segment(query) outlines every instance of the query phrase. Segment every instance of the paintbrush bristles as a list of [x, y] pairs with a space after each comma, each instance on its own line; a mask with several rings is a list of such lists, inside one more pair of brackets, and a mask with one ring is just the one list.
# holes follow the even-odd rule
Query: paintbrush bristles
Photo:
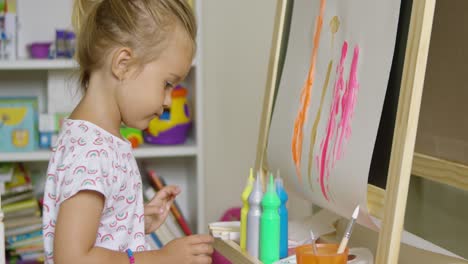
[[358, 205], [355, 209], [352, 216], [353, 219], [357, 219], [359, 212], [360, 206]]

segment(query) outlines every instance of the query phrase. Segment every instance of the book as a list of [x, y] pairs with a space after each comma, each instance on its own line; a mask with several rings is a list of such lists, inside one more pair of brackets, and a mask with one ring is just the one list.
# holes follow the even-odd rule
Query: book
[[34, 198], [34, 194], [32, 190], [25, 190], [27, 191], [18, 192], [18, 193], [14, 195], [10, 195], [4, 198], [2, 196], [2, 200], [1, 202], [2, 206], [3, 206], [15, 203], [23, 200], [27, 200], [33, 198]]
[[5, 215], [5, 217], [10, 213], [16, 212], [19, 211], [26, 209], [30, 209], [31, 208], [39, 210], [39, 206], [37, 201], [35, 198], [31, 198], [29, 199], [14, 203], [3, 206], [2, 205], [2, 209]]
[[4, 182], [4, 188], [2, 188], [1, 195], [2, 201], [15, 195], [22, 192], [33, 190], [32, 182], [28, 172], [23, 165], [24, 164], [19, 163], [13, 165], [13, 173], [10, 181]]
[[[186, 219], [183, 216], [180, 209], [177, 204], [175, 200], [171, 206], [171, 211], [180, 226], [185, 234], [187, 236], [192, 234], [192, 232], [190, 228], [187, 223]], [[155, 171], [153, 170], [148, 170], [147, 173], [150, 181], [153, 186], [156, 190], [157, 191], [161, 190], [166, 185], [163, 179], [157, 175]]]
[[172, 234], [168, 228], [166, 223], [163, 223], [155, 232], [157, 236], [163, 245], [165, 245], [167, 244], [175, 238]]
[[42, 235], [38, 236], [33, 237], [10, 244], [7, 247], [7, 249], [14, 249], [19, 248], [25, 246], [39, 245], [43, 245], [43, 240]]
[[14, 169], [14, 164], [12, 163], [0, 163], [0, 182], [8, 182], [12, 180]]
[[6, 238], [6, 242], [10, 244], [13, 244], [22, 241], [37, 237], [42, 237], [43, 231], [42, 233], [42, 229], [40, 229], [28, 233], [16, 235], [8, 236]]
[[10, 219], [4, 220], [4, 226], [6, 230], [10, 229], [36, 224], [42, 223], [42, 219], [38, 214], [37, 216], [27, 217], [14, 218]]
[[43, 251], [44, 249], [44, 245], [42, 244], [38, 244], [36, 245], [26, 246], [19, 248], [15, 249], [15, 252], [19, 254], [32, 252], [36, 252]]
[[15, 187], [24, 185], [31, 184], [31, 179], [28, 172], [25, 168], [23, 164], [17, 162], [14, 166], [13, 174], [11, 178], [11, 180], [6, 183], [6, 189], [10, 189]]
[[150, 234], [150, 237], [154, 242], [158, 248], [162, 248], [164, 246], [157, 236], [155, 232], [154, 232]]
[[6, 237], [11, 236], [25, 234], [39, 230], [42, 230], [42, 223], [38, 224], [36, 224], [28, 226], [22, 227], [17, 228], [8, 230], [5, 231], [5, 235], [8, 236]]
[[4, 214], [4, 221], [12, 221], [22, 219], [20, 218], [33, 217], [40, 216], [40, 211], [38, 208], [34, 208], [32, 206], [31, 208], [27, 208], [11, 212], [5, 213]]
[[[34, 252], [22, 254], [19, 256], [21, 256], [21, 260], [26, 261], [33, 261], [31, 260], [40, 261], [37, 263], [43, 263], [42, 260], [43, 258], [44, 260], [44, 252], [42, 251], [38, 251], [40, 252]], [[23, 262], [18, 262], [21, 263]], [[31, 262], [26, 262], [29, 263]]]
[[178, 224], [176, 219], [175, 218], [172, 214], [169, 214], [166, 220], [166, 221], [168, 228], [175, 238], [180, 238], [185, 236], [185, 234], [181, 228]]
[[145, 239], [148, 246], [149, 246], [149, 250], [155, 250], [160, 248], [156, 245], [156, 244], [154, 240], [151, 238], [149, 234], [148, 234]]
[[10, 197], [22, 192], [34, 190], [32, 184], [28, 183], [26, 183], [26, 184], [18, 186], [13, 187], [9, 187], [5, 186], [2, 192], [2, 199], [3, 201], [4, 197]]

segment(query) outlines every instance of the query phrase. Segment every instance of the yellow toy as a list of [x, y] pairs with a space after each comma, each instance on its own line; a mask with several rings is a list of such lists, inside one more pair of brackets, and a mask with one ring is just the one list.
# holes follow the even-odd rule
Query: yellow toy
[[154, 119], [150, 122], [148, 128], [144, 132], [144, 136], [145, 142], [152, 144], [167, 145], [180, 144], [184, 143], [191, 126], [191, 115], [187, 100], [187, 89], [178, 85], [173, 91], [171, 95], [172, 97], [172, 104], [170, 108], [165, 110], [162, 116]]

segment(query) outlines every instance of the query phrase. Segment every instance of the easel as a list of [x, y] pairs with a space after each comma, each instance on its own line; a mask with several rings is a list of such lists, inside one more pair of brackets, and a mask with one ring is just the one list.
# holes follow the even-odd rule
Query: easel
[[[368, 200], [370, 213], [382, 219], [383, 223], [382, 228], [379, 234], [378, 245], [375, 264], [398, 263], [401, 237], [413, 159], [416, 134], [429, 47], [435, 4], [435, 0], [414, 0], [413, 4], [406, 51], [399, 101], [387, 181], [386, 191], [374, 186], [369, 186]], [[256, 169], [268, 170], [265, 159], [269, 127], [272, 111], [274, 92], [279, 79], [278, 68], [283, 43], [284, 25], [287, 4], [288, 0], [278, 0], [276, 17], [266, 87], [257, 148]], [[252, 259], [233, 245], [223, 241], [217, 240], [214, 246], [218, 251], [234, 263], [255, 263]]]

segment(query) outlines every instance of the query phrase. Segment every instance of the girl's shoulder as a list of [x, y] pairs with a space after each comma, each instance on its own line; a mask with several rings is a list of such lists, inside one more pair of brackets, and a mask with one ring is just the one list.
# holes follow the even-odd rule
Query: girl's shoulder
[[101, 128], [87, 121], [81, 120], [73, 120], [67, 119], [63, 122], [56, 146], [53, 151], [54, 153], [54, 158], [63, 160], [68, 159], [71, 157], [75, 160], [79, 158], [83, 160], [93, 159], [94, 160], [98, 159], [106, 161], [110, 161], [114, 159], [118, 159], [123, 155], [131, 155], [132, 151], [131, 144], [113, 135]]

